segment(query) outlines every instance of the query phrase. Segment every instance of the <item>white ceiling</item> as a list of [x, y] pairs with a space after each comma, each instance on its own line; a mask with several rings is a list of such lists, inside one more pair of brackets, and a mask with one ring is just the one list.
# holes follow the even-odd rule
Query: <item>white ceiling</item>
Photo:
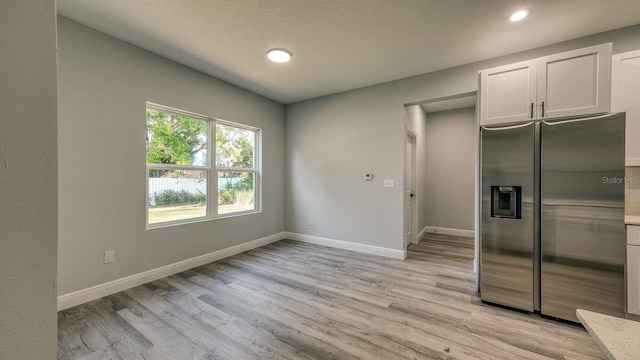
[[[58, 13], [66, 17], [282, 103], [289, 103], [425, 73], [495, 57], [640, 23], [640, 0], [58, 0]], [[274, 47], [288, 49], [294, 54], [289, 64], [275, 64], [267, 60], [266, 51]], [[511, 12], [522, 7], [533, 9], [531, 15], [520, 23], [512, 24], [505, 21]]]

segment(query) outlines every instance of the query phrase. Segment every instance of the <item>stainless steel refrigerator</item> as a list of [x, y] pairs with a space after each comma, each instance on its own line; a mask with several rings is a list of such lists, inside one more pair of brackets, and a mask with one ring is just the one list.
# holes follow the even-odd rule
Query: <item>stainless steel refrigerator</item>
[[577, 322], [575, 310], [579, 308], [624, 317], [624, 272], [625, 250], [624, 205], [624, 156], [625, 120], [624, 113], [596, 117], [570, 120], [531, 122], [513, 125], [481, 127], [481, 217], [480, 289], [481, 300], [566, 320]]

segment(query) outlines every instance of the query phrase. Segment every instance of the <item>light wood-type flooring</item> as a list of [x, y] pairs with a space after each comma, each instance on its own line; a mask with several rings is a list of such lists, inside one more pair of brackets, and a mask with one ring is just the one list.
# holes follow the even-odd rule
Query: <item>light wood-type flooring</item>
[[585, 330], [581, 328], [506, 309], [483, 304], [475, 290], [475, 276], [472, 271], [473, 239], [439, 235], [431, 235], [410, 246], [407, 259], [403, 261], [287, 240], [281, 241], [59, 312], [58, 359], [65, 359], [402, 359], [605, 359], [604, 355]]

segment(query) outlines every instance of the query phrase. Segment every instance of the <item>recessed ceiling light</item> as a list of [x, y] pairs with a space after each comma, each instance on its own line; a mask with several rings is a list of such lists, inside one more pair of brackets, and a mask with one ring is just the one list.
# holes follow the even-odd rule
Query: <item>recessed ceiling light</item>
[[271, 61], [279, 63], [284, 63], [289, 62], [292, 56], [289, 52], [281, 49], [272, 49], [267, 52], [267, 56]]
[[530, 11], [531, 10], [525, 9], [524, 10], [520, 10], [513, 13], [509, 18], [509, 19], [511, 22], [515, 22], [519, 21], [523, 19], [527, 16]]

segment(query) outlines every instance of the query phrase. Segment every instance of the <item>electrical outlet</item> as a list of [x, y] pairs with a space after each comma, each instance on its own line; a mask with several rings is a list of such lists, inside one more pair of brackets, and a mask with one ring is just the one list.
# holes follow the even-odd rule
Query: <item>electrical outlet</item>
[[115, 252], [114, 250], [104, 251], [104, 264], [113, 263], [115, 260]]
[[313, 226], [313, 220], [312, 218], [308, 218], [308, 226]]

